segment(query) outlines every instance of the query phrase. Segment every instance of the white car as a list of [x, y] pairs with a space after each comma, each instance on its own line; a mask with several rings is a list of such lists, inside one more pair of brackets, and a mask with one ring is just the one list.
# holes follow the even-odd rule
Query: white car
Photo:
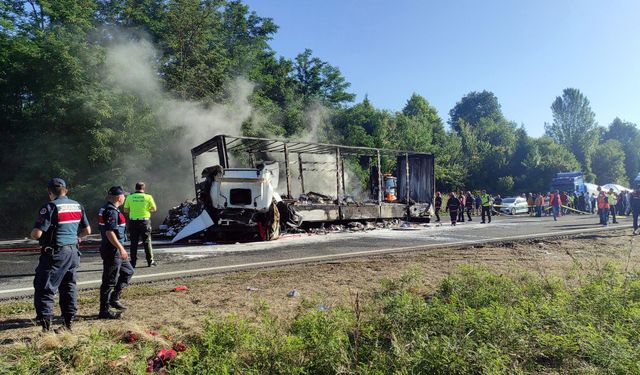
[[499, 207], [499, 212], [512, 215], [520, 213], [528, 213], [528, 206], [526, 198], [520, 197], [509, 197], [503, 199], [502, 202], [501, 207]]

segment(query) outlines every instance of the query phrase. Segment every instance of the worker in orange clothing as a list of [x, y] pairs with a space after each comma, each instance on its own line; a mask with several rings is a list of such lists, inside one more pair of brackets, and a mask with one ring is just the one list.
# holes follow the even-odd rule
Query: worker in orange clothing
[[604, 226], [608, 226], [608, 221], [610, 205], [609, 206], [608, 197], [603, 190], [599, 187], [599, 193], [597, 199], [598, 209], [600, 220], [600, 224]]
[[536, 217], [541, 217], [544, 204], [544, 196], [542, 193], [538, 193], [536, 197], [535, 202], [536, 213]]

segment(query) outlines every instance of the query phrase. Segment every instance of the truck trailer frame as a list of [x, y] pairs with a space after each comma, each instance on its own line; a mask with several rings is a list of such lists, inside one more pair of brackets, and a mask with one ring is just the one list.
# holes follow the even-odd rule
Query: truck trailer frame
[[[256, 170], [258, 161], [273, 160], [273, 156], [279, 154], [285, 161], [280, 163], [284, 168], [284, 183], [280, 193], [282, 200], [287, 207], [292, 207], [303, 223], [315, 223], [393, 219], [420, 220], [429, 221], [433, 211], [433, 201], [435, 193], [435, 159], [432, 153], [351, 146], [280, 139], [224, 135], [219, 134], [195, 147], [191, 151], [196, 198], [206, 196], [209, 185], [204, 184], [198, 174], [199, 166], [196, 160], [204, 154], [215, 154], [222, 170], [242, 170], [231, 166], [231, 160], [244, 160], [246, 164], [252, 164], [247, 170]], [[309, 192], [305, 187], [305, 179], [310, 171], [317, 171], [317, 164], [327, 164], [308, 159], [320, 155], [325, 155], [325, 160], [329, 160], [331, 170], [335, 183], [335, 200], [311, 203], [293, 198], [292, 184], [294, 165], [297, 164], [297, 177], [302, 194], [316, 193], [327, 194], [327, 192]], [[361, 203], [346, 199], [347, 195], [345, 191], [345, 158], [356, 157], [363, 166], [363, 160], [369, 164], [369, 196], [373, 198]], [[392, 202], [386, 202], [383, 193], [384, 188], [382, 166], [383, 157], [394, 157], [396, 161], [396, 174], [398, 183], [397, 200]], [[224, 232], [231, 228], [222, 228], [223, 224], [229, 222], [219, 218], [223, 210], [219, 209], [209, 213], [213, 224], [210, 230]], [[244, 211], [251, 211], [251, 207], [247, 206]]]

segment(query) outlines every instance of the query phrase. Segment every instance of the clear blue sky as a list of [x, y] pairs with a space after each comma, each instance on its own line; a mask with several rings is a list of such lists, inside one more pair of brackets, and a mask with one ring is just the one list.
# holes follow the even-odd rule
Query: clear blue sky
[[541, 136], [544, 131], [543, 124], [552, 120], [550, 105], [566, 86], [578, 88], [589, 98], [599, 124], [607, 126], [616, 116], [640, 125], [640, 1], [552, 0], [483, 0], [428, 1], [412, 0], [383, 1], [329, 0], [244, 0], [260, 16], [273, 18], [280, 27], [271, 44], [278, 54], [291, 59], [306, 48], [314, 50], [314, 55], [338, 67], [349, 81], [360, 102], [366, 93], [376, 107], [396, 111], [401, 109], [413, 92], [423, 95], [438, 111], [444, 121], [448, 121], [448, 112], [462, 96], [471, 91], [489, 90], [495, 93], [507, 118], [525, 126], [531, 136]]

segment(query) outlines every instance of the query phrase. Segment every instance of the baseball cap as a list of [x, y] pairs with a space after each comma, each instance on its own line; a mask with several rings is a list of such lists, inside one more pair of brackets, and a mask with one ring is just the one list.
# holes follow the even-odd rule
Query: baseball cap
[[60, 187], [65, 187], [66, 189], [66, 184], [64, 180], [58, 177], [54, 178], [53, 178], [48, 182], [48, 186], [49, 188]]
[[108, 190], [108, 194], [112, 196], [123, 195], [129, 194], [124, 190], [125, 189], [121, 186], [113, 186]]

